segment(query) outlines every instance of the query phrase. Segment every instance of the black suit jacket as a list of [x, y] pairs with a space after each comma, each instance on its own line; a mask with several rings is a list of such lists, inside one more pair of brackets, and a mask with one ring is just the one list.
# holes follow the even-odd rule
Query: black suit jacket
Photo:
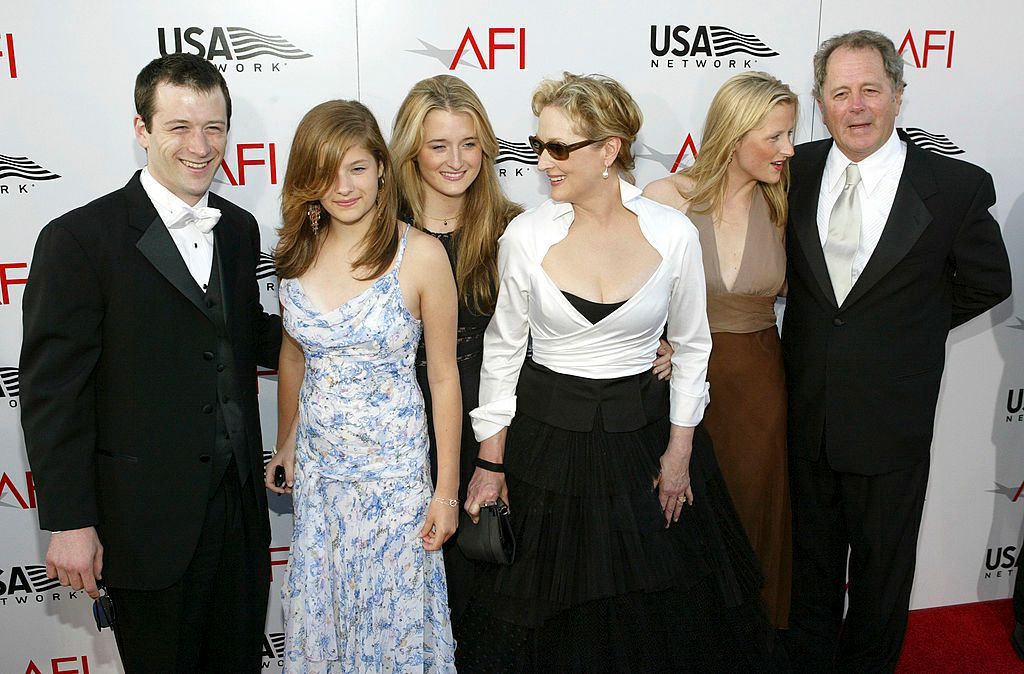
[[890, 214], [878, 245], [842, 306], [837, 306], [816, 223], [819, 189], [831, 139], [800, 145], [791, 161], [792, 187], [790, 191], [787, 242], [789, 288], [782, 333], [789, 399], [789, 448], [796, 457], [816, 460], [824, 443], [830, 464], [834, 470], [870, 475], [905, 468], [928, 456], [948, 330], [997, 305], [1011, 293], [1010, 267], [999, 227], [988, 211], [996, 200], [991, 176], [977, 166], [922, 150], [908, 140], [904, 169]]
[[[140, 182], [138, 172], [125, 187], [50, 222], [39, 235], [24, 296], [24, 336], [20, 363], [23, 429], [37, 493], [40, 527], [51, 531], [96, 526], [105, 550], [103, 576], [110, 585], [139, 589], [162, 589], [181, 577], [197, 544], [209, 495], [216, 423], [217, 331], [200, 291]], [[211, 192], [208, 204], [223, 211], [214, 232], [223, 281], [223, 296], [245, 422], [253, 484], [262, 505], [256, 531], [270, 541], [262, 477], [262, 449], [257, 400], [256, 363], [274, 368], [280, 343], [280, 319], [262, 312], [255, 274], [260, 247], [258, 226], [252, 215]]]

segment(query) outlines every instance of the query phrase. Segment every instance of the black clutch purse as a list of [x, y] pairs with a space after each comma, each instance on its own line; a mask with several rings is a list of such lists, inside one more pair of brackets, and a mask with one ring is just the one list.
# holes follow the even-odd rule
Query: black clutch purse
[[460, 526], [456, 540], [458, 547], [467, 558], [479, 561], [505, 565], [511, 565], [515, 559], [516, 544], [510, 521], [508, 506], [499, 499], [495, 502], [481, 506], [478, 524], [473, 524], [469, 514], [462, 510], [460, 517]]

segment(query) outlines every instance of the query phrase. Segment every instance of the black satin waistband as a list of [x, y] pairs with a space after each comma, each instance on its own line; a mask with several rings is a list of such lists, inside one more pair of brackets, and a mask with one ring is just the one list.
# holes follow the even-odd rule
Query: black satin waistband
[[637, 430], [666, 416], [669, 411], [669, 387], [667, 381], [659, 381], [650, 370], [634, 375], [609, 379], [593, 379], [558, 373], [527, 358], [523, 366], [517, 388], [516, 414], [528, 416], [544, 423], [569, 431], [586, 432], [593, 430], [596, 422], [606, 432], [628, 432]]

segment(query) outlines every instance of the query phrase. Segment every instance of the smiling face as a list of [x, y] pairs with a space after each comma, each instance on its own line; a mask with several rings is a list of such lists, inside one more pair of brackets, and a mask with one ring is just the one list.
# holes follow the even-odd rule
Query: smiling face
[[861, 161], [877, 151], [891, 136], [902, 101], [902, 89], [896, 90], [885, 72], [881, 54], [873, 48], [855, 49], [840, 46], [828, 57], [819, 107], [823, 120], [840, 150], [853, 162]]
[[[597, 143], [575, 150], [564, 160], [554, 160], [545, 148], [538, 158], [538, 169], [547, 176], [550, 186], [552, 199], [561, 202], [578, 203], [602, 185], [602, 171], [614, 161], [618, 147], [610, 140], [603, 143]], [[567, 145], [587, 140], [574, 131], [572, 122], [560, 107], [549, 106], [542, 109], [539, 115], [537, 137], [543, 142], [559, 141]]]
[[142, 118], [136, 114], [134, 122], [137, 143], [147, 151], [147, 169], [154, 179], [187, 204], [193, 207], [209, 189], [225, 151], [228, 124], [225, 99], [220, 89], [197, 91], [190, 88], [165, 83], [157, 86], [154, 98], [154, 111], [151, 118], [151, 130], [147, 130]]
[[354, 146], [344, 154], [333, 184], [320, 200], [321, 206], [331, 218], [332, 224], [351, 225], [365, 224], [375, 213], [379, 179], [383, 173], [383, 168], [370, 151], [361, 146]]
[[787, 103], [776, 104], [766, 116], [762, 124], [746, 133], [736, 145], [729, 169], [730, 175], [742, 181], [755, 180], [764, 183], [775, 184], [781, 179], [787, 160], [793, 156], [794, 150], [792, 140], [794, 130], [796, 110], [794, 105]]
[[473, 119], [468, 113], [434, 109], [425, 116], [423, 127], [423, 143], [416, 157], [419, 173], [426, 189], [428, 203], [432, 192], [444, 197], [455, 198], [463, 196], [480, 172], [483, 156]]

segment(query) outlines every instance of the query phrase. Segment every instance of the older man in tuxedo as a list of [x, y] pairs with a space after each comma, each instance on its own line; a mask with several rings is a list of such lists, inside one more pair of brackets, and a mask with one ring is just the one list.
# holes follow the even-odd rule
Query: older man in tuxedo
[[127, 672], [258, 671], [269, 584], [269, 534], [256, 389], [256, 363], [274, 366], [280, 343], [280, 321], [261, 310], [255, 273], [260, 249], [259, 229], [252, 215], [208, 190], [225, 151], [231, 108], [227, 83], [212, 64], [194, 55], [174, 54], [152, 61], [136, 79], [134, 136], [147, 153], [147, 164], [126, 186], [50, 222], [39, 235], [24, 299], [24, 339], [21, 357], [23, 429], [37, 490], [40, 527], [52, 531], [46, 558], [48, 574], [95, 597], [99, 579], [104, 579], [115, 608], [115, 637]]
[[[787, 239], [789, 291], [782, 335], [789, 394], [789, 431], [794, 532], [794, 583], [787, 651], [797, 671], [893, 671], [902, 646], [915, 565], [916, 545], [927, 482], [934, 415], [949, 330], [990, 309], [1010, 295], [1010, 269], [999, 227], [987, 210], [996, 202], [991, 176], [976, 166], [921, 150], [894, 131], [903, 96], [903, 62], [888, 37], [872, 31], [858, 31], [825, 40], [814, 57], [814, 95], [832, 139], [799, 145], [793, 159]], [[849, 604], [844, 623], [844, 582], [849, 579]]]

